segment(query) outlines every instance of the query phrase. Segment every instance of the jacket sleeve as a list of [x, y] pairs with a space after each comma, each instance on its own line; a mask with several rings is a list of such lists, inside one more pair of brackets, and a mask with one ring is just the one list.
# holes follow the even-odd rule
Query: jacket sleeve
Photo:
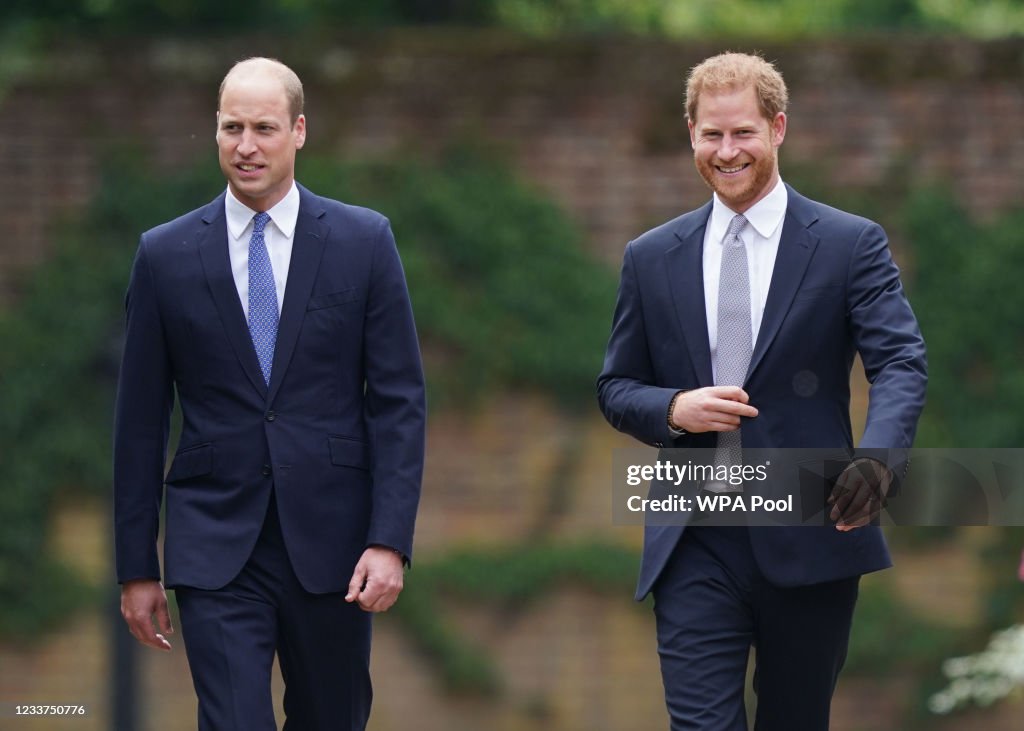
[[425, 386], [420, 353], [408, 289], [389, 221], [383, 219], [375, 241], [366, 313], [364, 353], [366, 381], [365, 416], [372, 453], [372, 510], [367, 543], [392, 547], [411, 560], [414, 527], [420, 494], [424, 458], [426, 414]]
[[161, 574], [157, 551], [159, 516], [163, 494], [163, 480], [173, 394], [171, 369], [160, 316], [154, 279], [146, 253], [146, 239], [144, 234], [136, 255], [126, 297], [126, 334], [117, 391], [114, 432], [114, 519], [116, 574], [119, 582], [140, 578], [159, 579]]
[[884, 459], [899, 480], [904, 474], [919, 418], [925, 402], [927, 375], [925, 343], [900, 281], [898, 268], [892, 259], [885, 233], [877, 224], [871, 223], [862, 231], [851, 256], [847, 290], [849, 294], [848, 317], [855, 344], [863, 362], [866, 376], [870, 384], [868, 412], [865, 429], [858, 448], [877, 458], [878, 450], [886, 450]]
[[658, 386], [650, 353], [650, 345], [645, 326], [642, 291], [634, 262], [634, 243], [630, 242], [625, 252], [611, 331], [602, 371], [597, 380], [598, 403], [606, 419], [614, 428], [654, 447], [686, 446], [689, 434], [675, 439], [668, 428], [668, 406], [680, 388]]

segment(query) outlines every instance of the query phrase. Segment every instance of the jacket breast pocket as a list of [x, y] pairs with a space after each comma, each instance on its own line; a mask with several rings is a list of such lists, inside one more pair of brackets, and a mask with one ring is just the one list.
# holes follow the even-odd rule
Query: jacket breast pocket
[[331, 463], [336, 466], [350, 467], [363, 470], [369, 470], [369, 463], [368, 444], [362, 440], [334, 435], [328, 435]]
[[326, 294], [310, 297], [307, 304], [307, 311], [320, 310], [361, 301], [361, 287], [351, 287], [349, 288]]
[[844, 294], [842, 285], [827, 285], [800, 289], [794, 296], [794, 303], [816, 301], [827, 298], [842, 298]]
[[165, 479], [168, 484], [180, 482], [209, 474], [213, 471], [214, 452], [212, 443], [205, 443], [179, 450], [175, 456]]

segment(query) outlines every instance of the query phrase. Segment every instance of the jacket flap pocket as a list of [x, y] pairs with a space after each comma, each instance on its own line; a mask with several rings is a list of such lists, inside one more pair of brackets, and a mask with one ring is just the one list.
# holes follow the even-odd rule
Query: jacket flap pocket
[[799, 289], [794, 297], [794, 301], [804, 301], [815, 300], [827, 297], [845, 297], [842, 285], [825, 285]]
[[368, 445], [363, 441], [350, 438], [335, 436], [328, 436], [331, 460], [333, 465], [352, 467], [365, 470], [369, 469]]
[[165, 483], [172, 483], [209, 474], [213, 468], [213, 444], [206, 443], [181, 450], [175, 455], [170, 469], [165, 479]]
[[360, 287], [353, 287], [327, 294], [312, 297], [308, 300], [307, 307], [307, 311], [329, 308], [343, 304], [356, 301], [360, 299]]

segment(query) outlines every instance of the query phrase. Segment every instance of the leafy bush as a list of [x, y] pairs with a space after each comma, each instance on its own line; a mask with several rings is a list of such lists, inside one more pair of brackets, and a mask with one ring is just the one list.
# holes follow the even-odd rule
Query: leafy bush
[[929, 397], [918, 441], [921, 446], [990, 447], [1012, 447], [1024, 444], [1024, 370], [1019, 366], [1024, 358], [1024, 289], [1019, 281], [1024, 268], [1024, 211], [1012, 212], [987, 223], [970, 218], [949, 193], [936, 189], [923, 189], [912, 196], [905, 211], [906, 234], [913, 246], [915, 273], [912, 292], [913, 303], [927, 343], [930, 368]]
[[694, 0], [685, 3], [666, 0], [380, 0], [370, 3], [359, 0], [293, 0], [285, 3], [272, 0], [222, 0], [216, 3], [188, 0], [9, 0], [0, 7], [0, 20], [11, 24], [111, 32], [152, 33], [153, 29], [214, 32], [266, 29], [312, 32], [325, 28], [376, 28], [425, 24], [470, 27], [496, 27], [533, 35], [546, 36], [587, 33], [659, 35], [691, 38], [728, 37], [786, 38], [868, 31], [950, 31], [981, 37], [1005, 37], [1024, 31], [1024, 10], [1013, 0], [977, 0], [973, 2], [938, 2], [931, 0]]

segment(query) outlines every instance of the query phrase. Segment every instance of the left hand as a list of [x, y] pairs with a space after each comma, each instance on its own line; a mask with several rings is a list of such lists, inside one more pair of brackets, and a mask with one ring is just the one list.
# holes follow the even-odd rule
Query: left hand
[[884, 464], [871, 458], [861, 458], [854, 461], [846, 467], [837, 480], [828, 502], [833, 506], [829, 518], [836, 523], [837, 530], [847, 531], [870, 524], [876, 521], [884, 506], [893, 478], [892, 471]]
[[356, 601], [365, 612], [382, 612], [388, 610], [396, 601], [403, 587], [404, 571], [402, 556], [389, 548], [378, 546], [371, 546], [366, 549], [357, 563], [345, 599], [349, 603]]

